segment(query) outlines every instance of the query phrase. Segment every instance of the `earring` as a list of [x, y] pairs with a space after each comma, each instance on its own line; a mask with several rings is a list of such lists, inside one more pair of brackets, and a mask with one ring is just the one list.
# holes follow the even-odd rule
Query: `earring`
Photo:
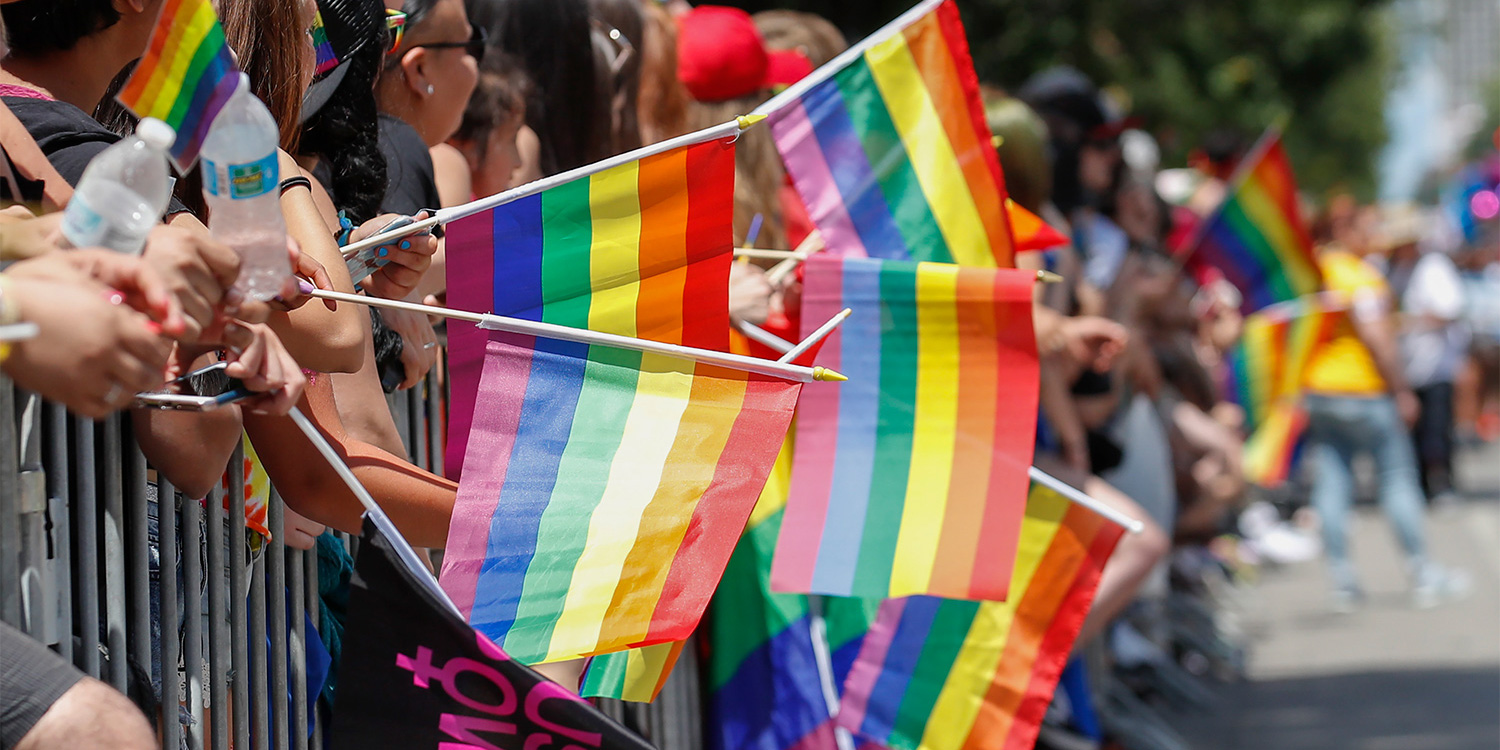
[[435, 91], [435, 86], [429, 83], [426, 88], [426, 93], [431, 96]]

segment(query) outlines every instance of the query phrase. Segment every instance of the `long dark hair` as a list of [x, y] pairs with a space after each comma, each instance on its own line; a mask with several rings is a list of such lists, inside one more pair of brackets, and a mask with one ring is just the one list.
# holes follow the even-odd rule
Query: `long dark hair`
[[370, 36], [348, 59], [347, 71], [328, 101], [304, 121], [300, 141], [301, 154], [318, 156], [328, 166], [331, 176], [329, 191], [337, 207], [344, 210], [349, 219], [357, 224], [378, 215], [387, 180], [387, 166], [378, 146], [378, 109], [373, 88], [384, 61], [387, 34], [384, 24], [383, 4], [378, 0], [352, 0], [377, 7], [375, 13], [351, 12], [349, 17], [360, 19], [361, 33]]
[[597, 161], [610, 155], [611, 123], [608, 89], [597, 78], [587, 0], [467, 0], [470, 20], [486, 28], [492, 45], [522, 61], [533, 87], [527, 101], [526, 122], [540, 140], [540, 168], [542, 175], [550, 175]]
[[304, 57], [302, 46], [306, 44], [306, 28], [298, 28], [297, 0], [217, 0], [215, 4], [229, 45], [236, 52], [238, 65], [250, 78], [251, 92], [264, 103], [278, 124], [281, 148], [291, 153], [297, 152], [303, 94], [300, 73]]

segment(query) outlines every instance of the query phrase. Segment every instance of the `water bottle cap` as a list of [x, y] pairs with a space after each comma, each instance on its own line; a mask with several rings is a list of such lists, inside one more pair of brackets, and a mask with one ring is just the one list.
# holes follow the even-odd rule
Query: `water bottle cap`
[[173, 128], [166, 123], [158, 119], [148, 117], [143, 119], [138, 123], [135, 135], [152, 148], [163, 151], [170, 149], [175, 142], [176, 134]]

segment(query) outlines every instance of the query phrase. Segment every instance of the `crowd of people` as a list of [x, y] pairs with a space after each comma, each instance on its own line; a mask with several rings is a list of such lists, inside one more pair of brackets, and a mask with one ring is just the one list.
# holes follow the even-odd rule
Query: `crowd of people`
[[[165, 0], [4, 0], [5, 54], [0, 60], [0, 138], [12, 173], [0, 222], [0, 323], [34, 322], [38, 335], [0, 348], [4, 372], [17, 384], [89, 417], [102, 417], [211, 364], [228, 363], [219, 373], [187, 378], [188, 387], [213, 393], [232, 377], [257, 395], [212, 413], [134, 409], [131, 424], [165, 502], [195, 502], [216, 488], [235, 449], [273, 482], [285, 504], [286, 544], [345, 557], [332, 532], [359, 533], [362, 506], [285, 414], [297, 404], [328, 438], [414, 546], [443, 547], [458, 485], [409, 463], [385, 397], [441, 370], [442, 324], [421, 314], [312, 300], [293, 278], [271, 302], [251, 301], [235, 290], [240, 258], [211, 235], [197, 172], [181, 175], [171, 204], [139, 257], [62, 246], [56, 214], [94, 156], [134, 129], [134, 118], [113, 100], [146, 45]], [[445, 244], [439, 231], [408, 236], [379, 249], [374, 273], [356, 283], [339, 249], [391, 224], [735, 118], [838, 55], [847, 42], [835, 26], [812, 14], [629, 0], [214, 0], [230, 47], [280, 129], [280, 200], [293, 270], [316, 288], [429, 303], [445, 301]], [[1224, 279], [1184, 271], [1183, 245], [1220, 199], [1247, 142], [1229, 132], [1203, 145], [1179, 193], [1165, 196], [1154, 142], [1077, 71], [1055, 68], [1010, 91], [986, 89], [985, 103], [1011, 198], [1072, 238], [1071, 244], [1017, 255], [1017, 265], [1059, 272], [1066, 282], [1039, 286], [1034, 320], [1043, 371], [1036, 465], [1149, 523], [1119, 543], [1078, 643], [1098, 638], [1138, 597], [1175, 546], [1200, 546], [1228, 531], [1255, 493], [1242, 472], [1242, 418], [1224, 382], [1226, 358], [1240, 335], [1239, 298]], [[1330, 561], [1336, 608], [1356, 607], [1361, 595], [1344, 544], [1344, 521], [1354, 493], [1350, 457], [1375, 453], [1382, 501], [1410, 558], [1414, 598], [1423, 607], [1463, 594], [1465, 576], [1428, 559], [1423, 546], [1423, 494], [1437, 506], [1453, 501], [1455, 435], [1473, 436], [1495, 380], [1499, 235], [1492, 222], [1475, 242], [1440, 233], [1425, 216], [1377, 215], [1346, 200], [1331, 200], [1315, 225], [1329, 287], [1348, 298], [1350, 320], [1310, 367], [1308, 458], [1316, 470], [1311, 494]], [[0, 623], [0, 748], [152, 748], [160, 706], [140, 708], [11, 627]], [[794, 249], [816, 230], [785, 174], [769, 131], [746, 130], [736, 150], [735, 244]], [[795, 332], [797, 277], [773, 285], [760, 266], [736, 263], [730, 281], [730, 312], [739, 320]], [[312, 30], [317, 20], [337, 54], [337, 65], [319, 72]], [[246, 501], [248, 525], [265, 535], [265, 495]], [[577, 668], [561, 667], [549, 675], [576, 686]]]

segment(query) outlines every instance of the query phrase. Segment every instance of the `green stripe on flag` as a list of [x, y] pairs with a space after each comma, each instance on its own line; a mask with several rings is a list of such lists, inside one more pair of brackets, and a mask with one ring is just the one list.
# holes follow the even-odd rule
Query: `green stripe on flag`
[[791, 623], [805, 616], [808, 610], [807, 597], [803, 595], [769, 593], [770, 564], [780, 530], [783, 512], [778, 511], [746, 531], [735, 548], [713, 600], [712, 651], [708, 664], [709, 692], [717, 691], [737, 673], [745, 658], [783, 631]]
[[869, 500], [852, 592], [857, 596], [883, 596], [889, 589], [891, 570], [905, 503], [911, 458], [916, 400], [918, 359], [918, 325], [916, 299], [916, 265], [884, 268], [880, 277], [882, 326], [880, 372], [881, 389], [878, 410], [876, 444]]
[[861, 58], [834, 76], [846, 107], [899, 230], [913, 260], [952, 263], [954, 257], [948, 248], [889, 111], [865, 59]]
[[1299, 295], [1290, 288], [1281, 260], [1269, 243], [1261, 227], [1255, 224], [1245, 212], [1242, 204], [1237, 196], [1225, 203], [1222, 213], [1223, 220], [1246, 249], [1253, 254], [1262, 271], [1265, 275], [1265, 282], [1272, 292], [1273, 297], [1279, 301], [1293, 300]]
[[591, 275], [592, 220], [590, 209], [589, 179], [578, 179], [552, 188], [542, 193], [543, 252], [541, 273], [542, 279], [543, 321], [583, 329], [588, 328], [591, 292]]
[[176, 129], [180, 130], [191, 106], [201, 78], [209, 65], [215, 58], [224, 41], [222, 29], [216, 21], [209, 29], [197, 48], [181, 82], [181, 87], [170, 111], [163, 120]]
[[916, 746], [924, 735], [927, 722], [944, 687], [980, 606], [980, 602], [953, 600], [943, 600], [940, 604], [898, 710], [890, 741], [893, 747], [908, 746]]

